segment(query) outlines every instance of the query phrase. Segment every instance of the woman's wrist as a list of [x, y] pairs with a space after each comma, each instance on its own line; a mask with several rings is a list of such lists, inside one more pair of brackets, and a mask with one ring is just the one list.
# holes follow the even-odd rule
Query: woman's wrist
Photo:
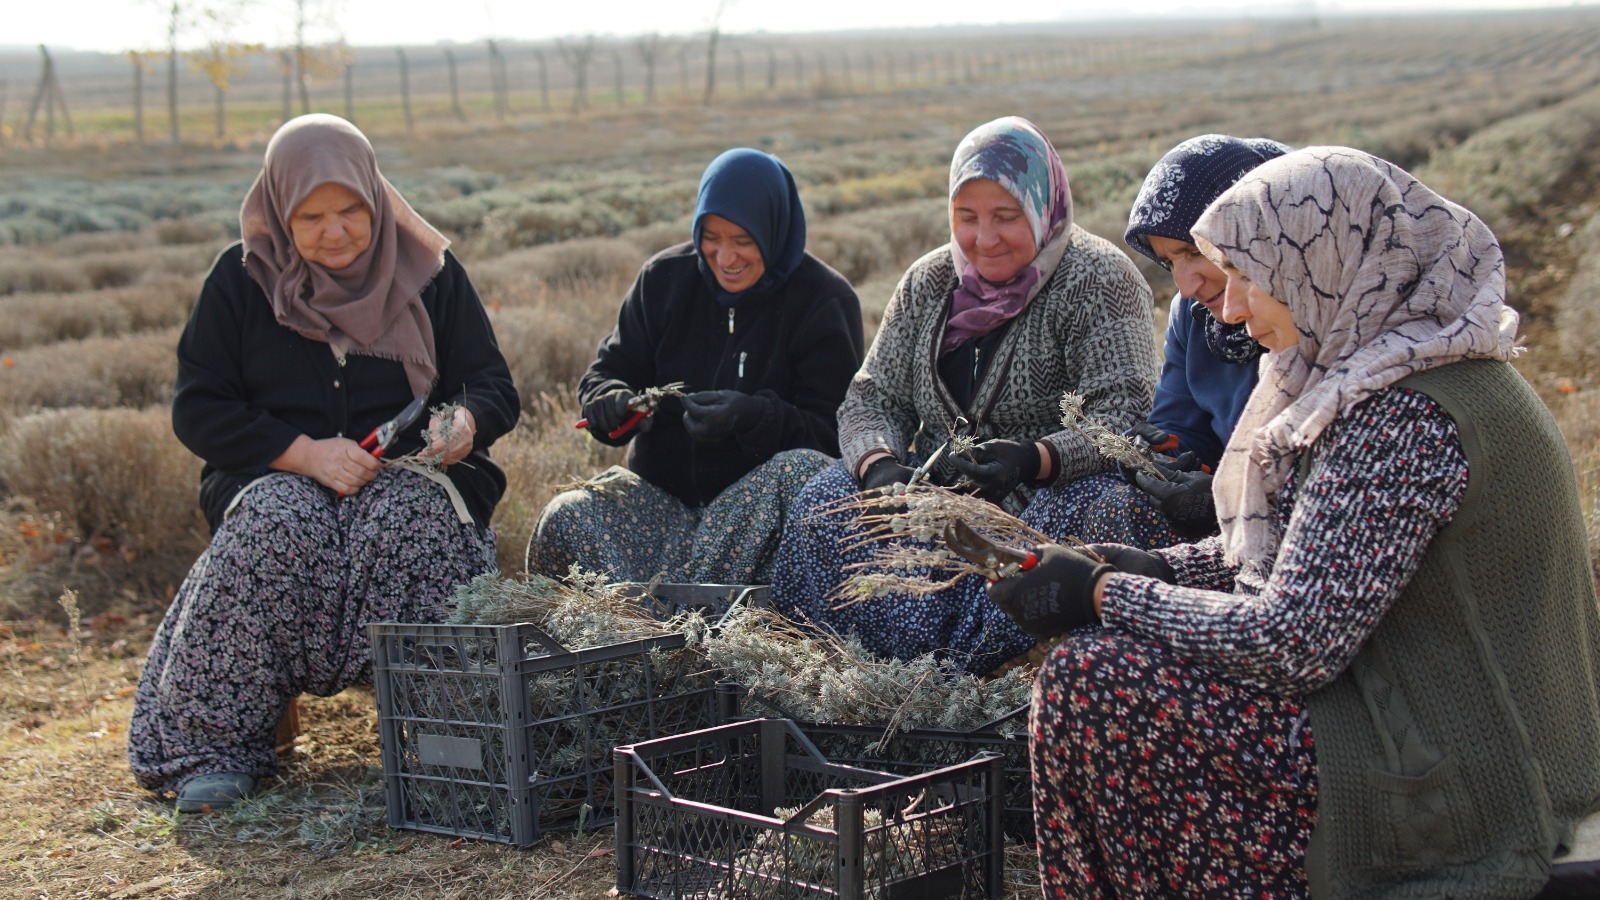
[[1047, 484], [1054, 480], [1055, 471], [1054, 458], [1049, 451], [1049, 445], [1041, 441], [1036, 441], [1033, 446], [1040, 458], [1038, 473], [1034, 479], [1036, 483]]
[[858, 482], [863, 478], [868, 468], [874, 463], [883, 458], [896, 456], [892, 451], [880, 448], [869, 452], [862, 456], [855, 466], [854, 474]]

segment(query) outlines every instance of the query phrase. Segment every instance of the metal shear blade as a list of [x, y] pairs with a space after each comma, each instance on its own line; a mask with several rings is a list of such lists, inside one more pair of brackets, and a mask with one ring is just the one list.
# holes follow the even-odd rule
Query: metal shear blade
[[1030, 551], [1001, 546], [981, 535], [961, 520], [957, 519], [947, 524], [943, 536], [946, 545], [973, 564], [992, 582], [1031, 568], [1037, 564], [1037, 556]]

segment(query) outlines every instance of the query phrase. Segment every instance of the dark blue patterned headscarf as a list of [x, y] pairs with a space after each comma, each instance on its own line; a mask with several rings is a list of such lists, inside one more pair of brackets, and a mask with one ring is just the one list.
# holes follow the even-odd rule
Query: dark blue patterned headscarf
[[[1208, 134], [1185, 140], [1163, 156], [1149, 172], [1133, 205], [1124, 241], [1133, 249], [1170, 270], [1170, 264], [1155, 253], [1149, 239], [1154, 235], [1193, 244], [1191, 230], [1196, 220], [1215, 199], [1258, 165], [1290, 152], [1289, 146], [1264, 138], [1245, 139], [1219, 134]], [[1253, 362], [1260, 354], [1261, 346], [1248, 336], [1243, 324], [1229, 325], [1216, 320], [1199, 302], [1190, 307], [1195, 319], [1204, 325], [1208, 348], [1222, 361], [1237, 363]]]
[[[701, 273], [716, 290], [719, 304], [731, 308], [747, 295], [759, 293], [784, 282], [805, 258], [806, 224], [799, 194], [791, 173], [775, 156], [750, 148], [737, 148], [722, 153], [707, 167], [701, 179], [692, 232]], [[718, 215], [747, 231], [760, 251], [765, 270], [757, 284], [735, 294], [724, 291], [717, 283], [711, 266], [700, 249], [703, 220], [706, 215]]]

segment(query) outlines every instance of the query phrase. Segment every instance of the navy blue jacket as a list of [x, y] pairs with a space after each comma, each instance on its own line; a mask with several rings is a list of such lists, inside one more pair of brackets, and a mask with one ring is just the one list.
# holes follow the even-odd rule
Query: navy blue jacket
[[1225, 362], [1211, 353], [1205, 342], [1204, 326], [1193, 314], [1196, 304], [1192, 299], [1175, 296], [1170, 308], [1164, 351], [1164, 362], [1149, 423], [1178, 437], [1180, 451], [1193, 451], [1201, 461], [1215, 468], [1258, 377], [1258, 362], [1238, 364]]

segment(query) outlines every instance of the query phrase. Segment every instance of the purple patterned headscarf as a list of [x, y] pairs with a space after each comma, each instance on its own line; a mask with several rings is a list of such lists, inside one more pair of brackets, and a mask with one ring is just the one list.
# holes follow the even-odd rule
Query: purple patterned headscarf
[[952, 295], [950, 316], [941, 346], [941, 354], [969, 339], [987, 334], [1019, 315], [1047, 281], [1066, 251], [1072, 222], [1072, 205], [1067, 176], [1059, 156], [1039, 129], [1029, 121], [1015, 116], [999, 118], [977, 128], [966, 136], [955, 151], [950, 171], [949, 198], [952, 202], [963, 185], [975, 179], [989, 179], [999, 184], [1019, 203], [1031, 227], [1037, 252], [1030, 264], [1004, 285], [983, 280], [971, 262], [964, 257], [952, 233], [950, 248], [959, 281]]
[[1473, 357], [1508, 361], [1515, 355], [1518, 314], [1505, 303], [1505, 260], [1494, 234], [1475, 214], [1443, 198], [1395, 165], [1350, 147], [1309, 147], [1262, 164], [1213, 202], [1191, 229], [1198, 247], [1217, 265], [1228, 264], [1290, 308], [1299, 343], [1263, 357], [1259, 381], [1243, 410], [1215, 475], [1214, 494], [1227, 561], [1237, 564], [1270, 562], [1278, 543], [1272, 505], [1298, 459], [1345, 410], [1411, 374]]

